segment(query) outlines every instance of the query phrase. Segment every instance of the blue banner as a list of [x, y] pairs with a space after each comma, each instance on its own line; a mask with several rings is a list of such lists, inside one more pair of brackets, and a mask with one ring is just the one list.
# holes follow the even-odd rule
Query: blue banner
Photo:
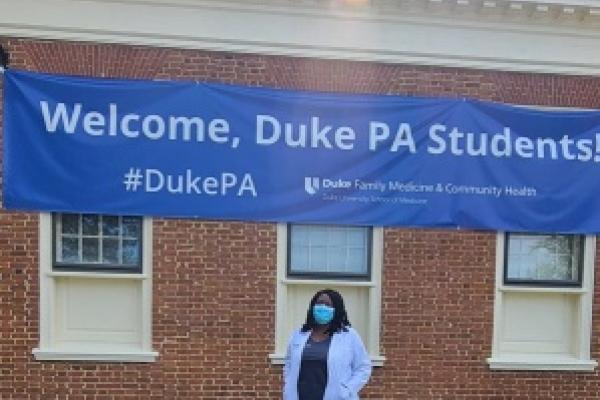
[[600, 208], [595, 194], [600, 192], [600, 111], [546, 111], [471, 100], [307, 92], [203, 83], [80, 78], [9, 70], [4, 74], [4, 205], [7, 209], [182, 217], [235, 220], [300, 222], [362, 225], [440, 227], [575, 233], [600, 233]]

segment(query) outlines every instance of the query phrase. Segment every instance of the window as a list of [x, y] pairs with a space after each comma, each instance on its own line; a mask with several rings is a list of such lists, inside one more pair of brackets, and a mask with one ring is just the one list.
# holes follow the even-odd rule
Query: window
[[32, 351], [37, 360], [64, 360], [138, 362], [153, 362], [158, 354], [152, 350], [151, 330], [152, 284], [151, 219], [134, 217], [85, 214], [40, 214], [40, 346]]
[[106, 216], [90, 214], [55, 214], [54, 219], [54, 270], [99, 270], [129, 272], [141, 272], [142, 268], [141, 252], [141, 242], [142, 220], [138, 217]]
[[366, 227], [325, 226], [315, 225], [295, 225], [289, 225], [288, 240], [289, 244], [288, 259], [288, 276], [322, 277], [355, 278], [368, 279], [370, 275], [371, 229]]
[[504, 282], [510, 284], [550, 285], [565, 286], [581, 286], [583, 253], [583, 237], [574, 235], [538, 234], [507, 234], [505, 263]]
[[596, 360], [590, 360], [590, 337], [591, 331], [595, 238], [575, 235], [545, 234], [499, 233], [497, 237], [497, 255], [492, 355], [488, 360], [491, 369], [530, 370], [558, 370], [591, 371], [597, 366]]
[[379, 344], [381, 305], [381, 288], [383, 228], [319, 225], [287, 224], [277, 224], [277, 287], [275, 335], [275, 352], [269, 356], [274, 364], [280, 364], [284, 362], [286, 343], [292, 331], [298, 329], [306, 316], [306, 309], [312, 296], [319, 290], [327, 288], [335, 289], [343, 295], [351, 324], [360, 334], [375, 366], [382, 366], [385, 359], [379, 352]]

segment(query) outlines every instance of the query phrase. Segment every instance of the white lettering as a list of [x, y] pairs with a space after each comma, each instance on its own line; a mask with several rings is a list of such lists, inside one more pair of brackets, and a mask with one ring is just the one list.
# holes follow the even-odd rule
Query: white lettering
[[[164, 120], [158, 115], [151, 114], [145, 117], [142, 122], [142, 131], [147, 138], [154, 140], [160, 139], [163, 135], [165, 131], [165, 127]], [[154, 126], [154, 129], [151, 127]]]
[[590, 161], [592, 158], [592, 140], [586, 139], [581, 139], [576, 142], [577, 149], [579, 150], [579, 154], [577, 155], [577, 159], [580, 161]]
[[193, 177], [192, 175], [192, 171], [188, 169], [186, 171], [186, 193], [191, 193], [193, 192], [199, 194], [201, 193], [200, 189], [198, 186], [198, 184], [201, 178], [199, 177]]
[[412, 134], [410, 125], [406, 123], [401, 123], [398, 128], [394, 141], [391, 147], [390, 151], [396, 152], [400, 146], [407, 146], [411, 153], [416, 153], [416, 148], [414, 140]]
[[319, 117], [311, 117], [311, 147], [315, 148], [319, 147], [319, 142], [322, 142], [324, 147], [331, 148], [332, 146], [327, 137], [327, 135], [333, 128], [329, 125], [325, 125], [321, 130], [319, 123]]
[[221, 179], [221, 195], [225, 195], [227, 193], [228, 189], [234, 187], [237, 183], [237, 177], [235, 174], [226, 172], [222, 174]]
[[73, 134], [78, 121], [82, 106], [80, 103], [75, 103], [72, 114], [69, 116], [64, 103], [58, 103], [51, 118], [48, 104], [45, 100], [40, 102], [43, 117], [47, 132], [52, 133], [56, 131], [58, 125], [59, 119], [62, 121], [63, 130], [67, 133]]
[[239, 188], [238, 191], [237, 195], [238, 197], [243, 195], [245, 191], [249, 191], [250, 193], [253, 197], [257, 197], [257, 194], [255, 186], [252, 177], [249, 173], [246, 173], [243, 178]]
[[390, 131], [388, 126], [386, 123], [374, 121], [371, 121], [369, 125], [369, 150], [374, 151], [377, 149], [377, 144], [382, 141], [386, 140], [389, 136]]
[[534, 147], [534, 143], [530, 138], [526, 137], [520, 137], [522, 136], [516, 138], [515, 143], [515, 153], [524, 158], [532, 158], [533, 154], [532, 152]]
[[134, 138], [139, 136], [139, 131], [130, 129], [129, 124], [130, 121], [139, 121], [140, 117], [139, 115], [133, 114], [127, 114], [122, 118], [121, 123], [121, 130], [124, 136], [128, 137], [129, 138]]
[[510, 157], [512, 152], [511, 149], [511, 135], [509, 127], [505, 127], [502, 134], [497, 134], [492, 137], [490, 145], [490, 153], [496, 157]]
[[[257, 115], [256, 120], [256, 143], [260, 145], [269, 145], [273, 144], [278, 141], [281, 134], [281, 126], [277, 119], [269, 115]], [[265, 124], [270, 124], [271, 128], [271, 136], [266, 138], [265, 133]]]
[[352, 150], [354, 146], [355, 134], [353, 129], [349, 127], [341, 127], [336, 130], [335, 137], [335, 142], [337, 147], [343, 150]]
[[219, 184], [218, 180], [214, 177], [208, 177], [204, 180], [203, 185], [203, 189], [206, 194], [212, 195], [216, 195], [218, 192], [218, 188]]
[[461, 155], [463, 154], [463, 150], [459, 148], [459, 140], [464, 137], [464, 133], [460, 132], [457, 128], [453, 128], [449, 134], [450, 142], [450, 152], [455, 155]]
[[116, 136], [117, 132], [117, 108], [116, 104], [110, 102], [109, 107], [109, 136]]
[[212, 141], [219, 143], [227, 143], [229, 138], [228, 139], [229, 131], [229, 125], [227, 121], [223, 119], [214, 119], [209, 123], [208, 134]]
[[[153, 169], [146, 169], [145, 172], [146, 176], [145, 177], [145, 192], [157, 192], [161, 190], [164, 185], [164, 177], [160, 170]], [[153, 186], [152, 177], [156, 178], [156, 182]]]
[[445, 141], [442, 137], [437, 134], [440, 133], [444, 133], [447, 129], [445, 125], [435, 124], [430, 127], [429, 134], [430, 139], [436, 143], [437, 147], [428, 146], [428, 152], [431, 154], [442, 154], [446, 149], [446, 145]]
[[97, 112], [89, 112], [84, 116], [83, 121], [83, 127], [84, 131], [89, 134], [95, 136], [99, 136], [104, 134], [105, 118], [101, 113]]
[[192, 136], [192, 124], [195, 128], [196, 136], [196, 142], [202, 142], [204, 139], [204, 122], [201, 118], [195, 117], [190, 118], [186, 117], [169, 117], [169, 140], [176, 140], [178, 136], [179, 127], [181, 127], [181, 140], [186, 141], [190, 141]]

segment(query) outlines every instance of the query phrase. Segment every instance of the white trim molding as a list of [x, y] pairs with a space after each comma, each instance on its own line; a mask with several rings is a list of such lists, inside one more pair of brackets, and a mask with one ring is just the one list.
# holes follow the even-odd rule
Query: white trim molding
[[[592, 303], [594, 290], [595, 246], [596, 236], [586, 236], [584, 242], [582, 284], [580, 288], [557, 287], [509, 286], [504, 284], [505, 253], [506, 237], [505, 232], [498, 232], [496, 242], [496, 262], [495, 285], [494, 320], [491, 357], [486, 360], [491, 370], [524, 370], [593, 371], [598, 365], [597, 361], [590, 358], [590, 347], [592, 328]], [[571, 304], [567, 312], [572, 318], [561, 335], [558, 330], [541, 332], [541, 337], [531, 334], [531, 321], [523, 321], [523, 317], [529, 320], [535, 310], [547, 320], [554, 318], [551, 310], [562, 311], [553, 307], [559, 304]], [[525, 338], [510, 338], [515, 329], [520, 330], [524, 322], [528, 330]], [[513, 343], [520, 340], [527, 342], [527, 350], [524, 350], [522, 345]], [[508, 307], [510, 299], [517, 299], [521, 303], [513, 303], [513, 308]], [[514, 315], [514, 304], [518, 304], [521, 309]], [[549, 308], [540, 308], [540, 304], [550, 304]], [[568, 351], [564, 348], [563, 343], [568, 343]], [[540, 329], [534, 328], [533, 331], [539, 333]], [[554, 350], [549, 350], [548, 342]], [[532, 309], [526, 308], [535, 303]], [[550, 331], [549, 337], [544, 336]], [[542, 309], [546, 313], [539, 313]]]
[[[41, 361], [54, 360], [120, 362], [155, 362], [160, 354], [152, 350], [152, 219], [143, 218], [142, 229], [142, 274], [122, 274], [98, 272], [83, 272], [79, 271], [57, 272], [52, 270], [53, 223], [51, 213], [41, 213], [39, 220], [40, 338], [39, 347], [32, 350], [35, 359]], [[93, 326], [99, 326], [94, 321], [91, 328], [87, 327], [91, 319], [85, 314], [87, 306], [93, 306], [106, 312], [106, 307], [98, 307], [94, 302], [102, 303], [107, 296], [116, 294], [122, 296], [124, 292], [129, 303], [125, 311], [121, 312], [113, 324], [119, 324], [125, 319], [131, 323], [127, 330], [119, 325], [117, 331], [108, 329], [101, 332], [95, 332]], [[90, 288], [99, 288], [93, 285], [100, 285], [100, 296], [84, 296], [86, 303], [83, 309], [77, 305], [78, 294]], [[105, 318], [101, 324], [109, 324]], [[67, 324], [65, 315], [69, 315]], [[114, 288], [119, 292], [111, 292]]]
[[21, 0], [4, 3], [0, 17], [0, 36], [129, 44], [262, 54], [443, 66], [464, 67], [501, 70], [600, 76], [600, 54], [597, 50], [600, 39], [600, 0], [513, 1], [509, 0], [373, 0], [360, 2], [339, 0], [307, 0], [301, 2], [290, 0], [59, 0]]
[[45, 351], [34, 349], [33, 352], [35, 359], [39, 361], [91, 361], [114, 362], [133, 362], [137, 363], [146, 362], [155, 362], [158, 356], [158, 352], [103, 352], [99, 353], [75, 352]]
[[[294, 307], [297, 303], [298, 290], [302, 291], [305, 287], [312, 295], [314, 289], [327, 287], [336, 288], [340, 290], [348, 290], [354, 294], [354, 305], [364, 311], [361, 320], [361, 329], [357, 325], [353, 325], [357, 330], [362, 331], [364, 343], [369, 352], [373, 365], [377, 367], [383, 366], [386, 359], [380, 352], [381, 300], [381, 294], [383, 259], [383, 227], [372, 227], [371, 256], [371, 275], [369, 280], [362, 282], [340, 279], [286, 279], [288, 256], [288, 225], [280, 222], [277, 226], [277, 271], [276, 296], [275, 341], [274, 352], [267, 357], [273, 365], [284, 365], [287, 342], [292, 331], [297, 328], [292, 322], [294, 311]], [[307, 303], [301, 302], [299, 312], [305, 313], [305, 307]], [[352, 299], [345, 297], [347, 308]]]
[[509, 357], [491, 358], [487, 359], [490, 369], [495, 370], [520, 370], [543, 371], [593, 371], [597, 366], [597, 362], [593, 360], [581, 360], [573, 358], [551, 357], [542, 358], [538, 355], [533, 356]]

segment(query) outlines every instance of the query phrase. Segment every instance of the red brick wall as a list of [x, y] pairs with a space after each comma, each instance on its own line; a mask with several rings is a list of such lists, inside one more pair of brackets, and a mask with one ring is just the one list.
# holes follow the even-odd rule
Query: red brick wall
[[[274, 335], [276, 231], [273, 224], [238, 223], [156, 219], [154, 225], [153, 343], [160, 355], [158, 363], [134, 364], [79, 362], [35, 362], [30, 351], [38, 344], [38, 215], [1, 211], [0, 216], [0, 399], [279, 399], [281, 367], [270, 365], [267, 355], [273, 350]], [[376, 369], [363, 398], [377, 399], [600, 399], [600, 376], [596, 373], [522, 372], [491, 372], [484, 361], [491, 353], [495, 258], [495, 233], [486, 232], [412, 229], [385, 229], [381, 347], [387, 359], [384, 367]], [[463, 96], [510, 103], [600, 108], [600, 78], [578, 77], [291, 58], [183, 50], [27, 40], [0, 38], [0, 43], [11, 53], [12, 67], [37, 71], [113, 77], [191, 79], [298, 89], [454, 97]], [[591, 357], [599, 359], [600, 315], [595, 311]], [[599, 303], [600, 291], [596, 289], [594, 305]]]

